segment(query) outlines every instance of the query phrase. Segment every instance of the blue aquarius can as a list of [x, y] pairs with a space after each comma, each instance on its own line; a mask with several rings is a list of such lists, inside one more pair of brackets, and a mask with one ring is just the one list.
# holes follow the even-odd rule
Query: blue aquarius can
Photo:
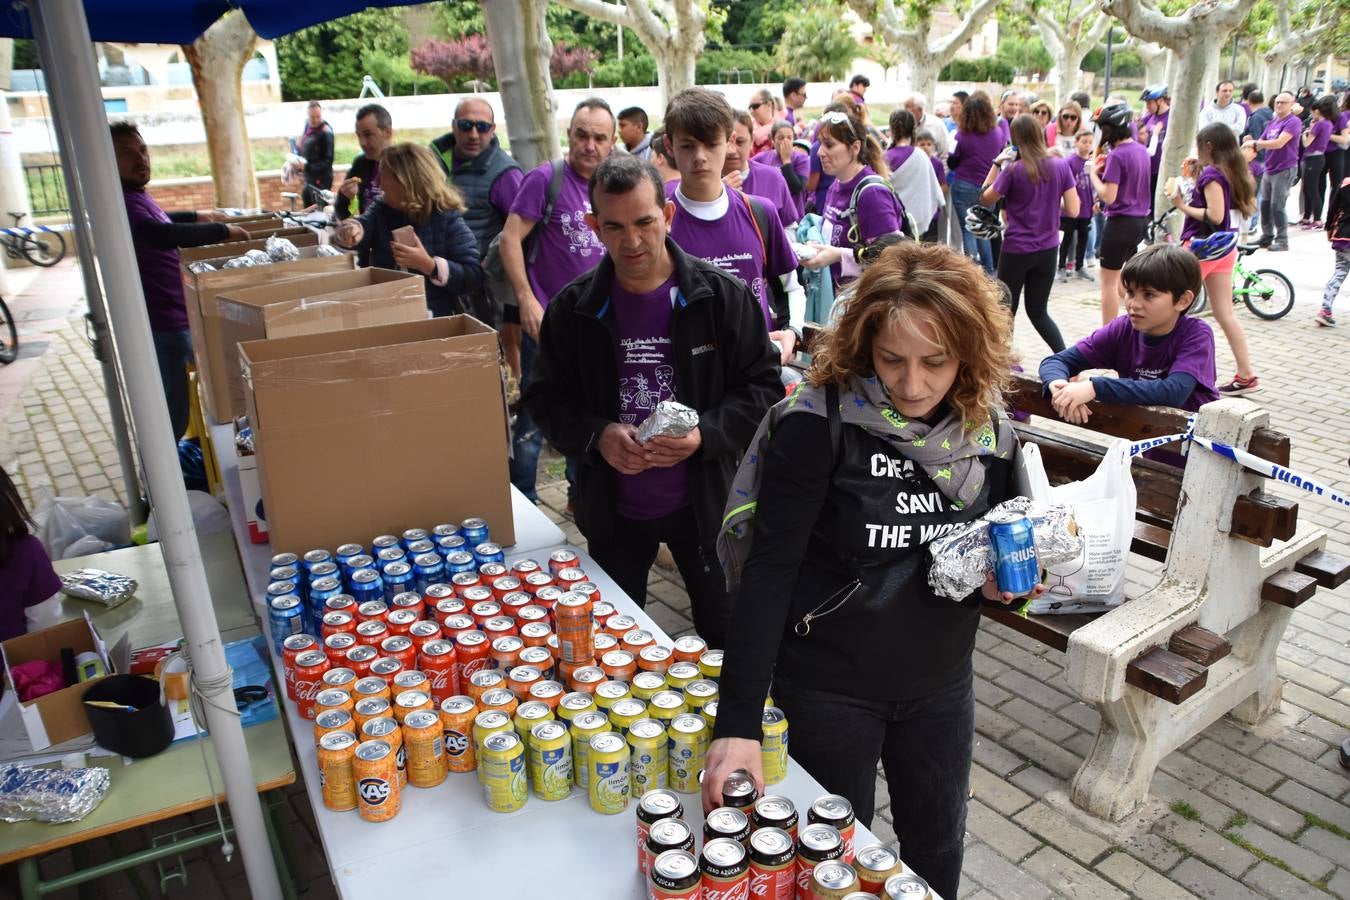
[[300, 591], [291, 582], [282, 580], [273, 580], [269, 584], [266, 590], [269, 604], [273, 598], [292, 594], [303, 597]]
[[281, 566], [272, 568], [269, 574], [269, 582], [289, 582], [293, 587], [293, 592], [302, 595], [302, 587], [305, 583], [298, 566]]
[[353, 572], [348, 587], [348, 592], [358, 605], [373, 600], [384, 600], [384, 587], [383, 580], [379, 572], [374, 567], [357, 569]]
[[337, 564], [331, 561], [319, 562], [309, 569], [307, 580], [307, 596], [312, 596], [313, 586], [318, 580], [332, 578], [341, 581], [341, 572]]
[[302, 598], [293, 592], [269, 597], [269, 629], [277, 654], [281, 654], [284, 641], [288, 636], [305, 632], [305, 608]]
[[362, 544], [354, 543], [346, 543], [337, 547], [335, 554], [335, 560], [343, 571], [349, 570], [350, 565], [350, 559], [365, 554], [365, 549]]
[[416, 557], [428, 553], [436, 552], [436, 545], [429, 539], [422, 539], [409, 543], [405, 549], [407, 559], [415, 561]]
[[386, 602], [391, 602], [395, 595], [414, 590], [414, 577], [412, 565], [405, 561], [400, 560], [386, 564], [383, 570], [384, 593], [383, 598]]
[[318, 635], [323, 615], [328, 611], [326, 604], [329, 599], [341, 595], [343, 591], [343, 585], [338, 577], [331, 575], [311, 581], [308, 605], [310, 620], [313, 626], [314, 633]]
[[417, 592], [425, 592], [430, 585], [444, 581], [446, 576], [444, 562], [440, 555], [434, 552], [427, 552], [414, 557], [413, 564], [414, 585]]
[[490, 540], [488, 523], [483, 518], [467, 518], [461, 524], [461, 532], [467, 543], [472, 547]]
[[398, 537], [394, 535], [386, 534], [372, 538], [371, 544], [370, 555], [374, 556], [378, 556], [379, 551], [386, 548], [400, 545]]
[[332, 555], [327, 549], [314, 549], [306, 552], [303, 556], [303, 566], [306, 571], [312, 573], [314, 566], [320, 564], [332, 561]]
[[487, 563], [499, 563], [504, 564], [504, 553], [499, 545], [489, 542], [483, 542], [476, 545], [473, 550], [473, 554], [479, 565]]
[[1006, 513], [989, 517], [989, 536], [995, 560], [994, 569], [998, 591], [1016, 596], [1023, 596], [1031, 593], [1040, 581], [1040, 569], [1031, 521], [1025, 515], [1017, 513]]
[[454, 552], [468, 550], [469, 546], [462, 535], [455, 534], [437, 537], [434, 542], [436, 551], [444, 559]]
[[356, 571], [363, 568], [375, 569], [375, 560], [368, 554], [362, 553], [351, 557], [341, 568], [344, 582], [350, 585], [351, 576]]
[[386, 565], [393, 562], [406, 561], [407, 555], [402, 546], [393, 546], [380, 549], [375, 556], [376, 568], [382, 571]]
[[401, 543], [405, 550], [411, 553], [411, 549], [410, 545], [416, 542], [429, 539], [429, 533], [426, 529], [420, 528], [411, 528], [402, 532], [401, 539]]
[[271, 567], [275, 568], [289, 566], [299, 566], [300, 562], [299, 557], [293, 553], [280, 553], [273, 556], [271, 560]]
[[478, 564], [475, 560], [474, 555], [466, 550], [459, 550], [451, 553], [445, 559], [447, 578], [462, 572], [476, 572]]
[[432, 539], [450, 536], [455, 536], [460, 534], [460, 526], [452, 523], [434, 525], [431, 531], [431, 535]]

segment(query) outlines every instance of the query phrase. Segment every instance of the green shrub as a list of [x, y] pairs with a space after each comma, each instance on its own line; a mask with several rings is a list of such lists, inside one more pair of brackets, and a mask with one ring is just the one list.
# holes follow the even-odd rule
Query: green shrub
[[942, 69], [939, 78], [944, 81], [973, 82], [990, 82], [1000, 84], [1010, 84], [1014, 79], [1016, 74], [1012, 65], [992, 56], [972, 59], [955, 59]]

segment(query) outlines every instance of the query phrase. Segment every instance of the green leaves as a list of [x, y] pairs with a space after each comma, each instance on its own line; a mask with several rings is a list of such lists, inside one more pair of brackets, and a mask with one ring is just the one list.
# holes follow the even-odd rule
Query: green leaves
[[825, 81], [842, 77], [861, 50], [850, 31], [839, 7], [833, 4], [813, 4], [802, 10], [789, 14], [779, 47], [779, 59], [784, 70], [796, 73], [810, 81]]

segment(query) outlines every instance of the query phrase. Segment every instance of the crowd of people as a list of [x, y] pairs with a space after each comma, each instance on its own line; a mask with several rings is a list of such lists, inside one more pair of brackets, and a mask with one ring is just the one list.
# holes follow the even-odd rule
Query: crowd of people
[[[727, 655], [704, 792], [713, 803], [728, 772], [744, 767], [759, 779], [759, 713], [770, 685], [792, 723], [793, 754], [824, 786], [849, 798], [861, 822], [871, 823], [876, 765], [884, 766], [904, 857], [943, 895], [957, 897], [973, 734], [972, 655], [980, 602], [1010, 602], [989, 583], [961, 604], [937, 598], [927, 584], [924, 539], [878, 540], [878, 534], [919, 535], [978, 517], [1012, 494], [1019, 447], [998, 400], [1016, 364], [1007, 339], [1020, 306], [1052, 353], [1038, 365], [1047, 395], [1065, 421], [1087, 422], [1093, 401], [1188, 408], [1260, 388], [1231, 300], [1237, 238], [1257, 227], [1271, 252], [1288, 248], [1284, 203], [1299, 172], [1304, 182], [1301, 226], [1330, 230], [1337, 267], [1319, 322], [1330, 324], [1335, 289], [1350, 272], [1350, 191], [1341, 187], [1350, 103], [1275, 94], [1220, 83], [1181, 173], [1160, 170], [1170, 108], [1166, 86], [1144, 91], [1142, 115], [1115, 95], [1096, 109], [1079, 93], [1056, 106], [1016, 93], [958, 92], [938, 106], [913, 93], [878, 127], [860, 74], [808, 119], [806, 81], [794, 77], [737, 110], [718, 91], [690, 87], [671, 98], [654, 133], [648, 111], [588, 97], [570, 113], [564, 157], [525, 171], [499, 143], [493, 106], [478, 96], [458, 101], [450, 130], [427, 145], [397, 141], [390, 111], [373, 103], [355, 113], [360, 154], [334, 187], [331, 129], [314, 103], [298, 145], [311, 190], [335, 190], [336, 238], [371, 264], [422, 273], [431, 315], [470, 313], [500, 329], [505, 359], [523, 386], [512, 437], [511, 482], [533, 501], [544, 440], [567, 458], [568, 506], [596, 561], [639, 606], [660, 544], [667, 545], [688, 589], [696, 631]], [[133, 126], [112, 129], [166, 385], [189, 352], [175, 249], [234, 236], [212, 211], [166, 216], [148, 196], [149, 156]], [[1095, 259], [1103, 327], [1069, 346], [1049, 312], [1053, 284], [1071, 278], [1089, 280]], [[698, 424], [684, 436], [638, 440], [638, 426], [667, 399], [695, 409]], [[1204, 287], [1238, 364], [1233, 378], [1218, 380], [1211, 327], [1186, 312]], [[737, 590], [729, 590], [718, 544], [732, 515], [752, 515]], [[1184, 220], [1179, 241], [1142, 249], [1163, 176], [1165, 200]], [[808, 320], [827, 325], [803, 377], [792, 369]], [[899, 628], [909, 634], [910, 666], [894, 666], [888, 642]]]

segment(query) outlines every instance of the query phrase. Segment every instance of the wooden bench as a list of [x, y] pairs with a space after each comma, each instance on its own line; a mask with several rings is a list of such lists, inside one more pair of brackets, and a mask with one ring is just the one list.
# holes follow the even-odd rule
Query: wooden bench
[[[1325, 553], [1326, 536], [1322, 529], [1298, 526], [1298, 503], [1262, 491], [1262, 479], [1226, 458], [1197, 447], [1192, 450], [1184, 470], [1137, 456], [1131, 465], [1138, 496], [1132, 552], [1166, 564], [1156, 587], [1102, 614], [1023, 616], [997, 605], [985, 605], [984, 615], [1067, 654], [1068, 686], [1101, 712], [1101, 724], [1089, 755], [1071, 782], [1074, 804], [1105, 819], [1120, 820], [1142, 803], [1159, 760], [1225, 714], [1251, 724], [1278, 710], [1281, 692], [1275, 654], [1293, 610], [1321, 587], [1335, 587], [1350, 578], [1350, 561]], [[1289, 438], [1269, 429], [1267, 413], [1250, 402], [1231, 398], [1207, 405], [1194, 417], [1197, 434], [1287, 466]], [[1087, 478], [1101, 460], [1105, 446], [1048, 429], [1034, 419], [1014, 424], [1021, 440], [1039, 445], [1052, 484]], [[1169, 408], [1094, 405], [1088, 428], [1099, 435], [1136, 441], [1185, 432], [1190, 414]], [[1037, 378], [1019, 374], [1009, 406], [1036, 416], [1056, 418]]]

